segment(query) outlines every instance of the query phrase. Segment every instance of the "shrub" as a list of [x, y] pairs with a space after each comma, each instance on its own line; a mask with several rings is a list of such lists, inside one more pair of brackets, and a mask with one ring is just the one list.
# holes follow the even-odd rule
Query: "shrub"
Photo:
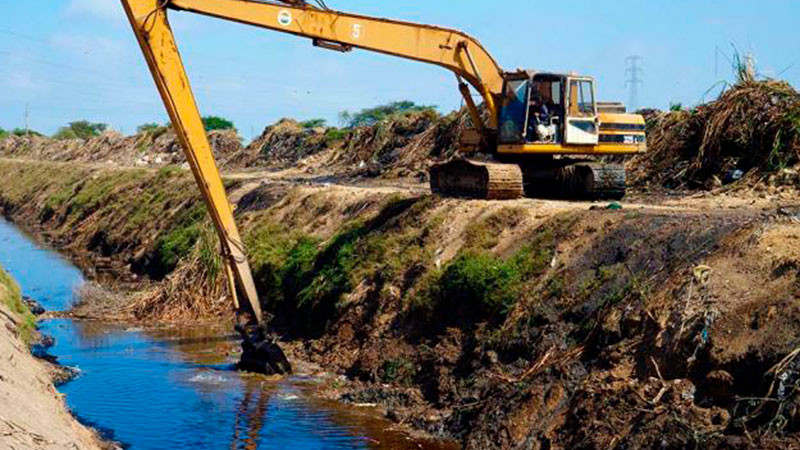
[[[21, 128], [18, 127], [13, 129], [10, 133], [16, 136], [39, 136], [39, 137], [43, 136], [43, 134], [33, 130]], [[0, 137], [2, 137], [2, 133], [0, 133]]]
[[166, 128], [166, 126], [163, 126], [156, 123], [145, 123], [137, 127], [137, 133], [141, 134], [146, 133], [154, 133]]
[[227, 119], [221, 117], [215, 116], [206, 116], [202, 118], [202, 120], [206, 131], [223, 130], [235, 130], [233, 122]]
[[157, 279], [161, 278], [174, 270], [180, 260], [190, 254], [196, 243], [202, 235], [204, 230], [204, 220], [207, 214], [204, 205], [198, 205], [183, 213], [183, 217], [179, 218], [177, 226], [165, 234], [160, 236], [156, 241], [152, 264], [149, 270], [152, 276]]
[[326, 126], [326, 119], [317, 118], [316, 119], [312, 119], [300, 122], [299, 124], [302, 128], [306, 129], [310, 129], [324, 127]]
[[445, 267], [436, 283], [432, 288], [431, 293], [435, 302], [439, 307], [450, 308], [460, 307], [467, 312], [491, 319], [496, 319], [504, 315], [517, 299], [521, 280], [521, 276], [514, 264], [510, 264], [486, 252], [469, 252], [459, 256]]
[[389, 359], [384, 361], [381, 367], [380, 374], [381, 381], [385, 383], [396, 383], [402, 386], [411, 386], [413, 383], [413, 379], [416, 372], [416, 368], [414, 362], [409, 359], [401, 357], [402, 358]]
[[62, 127], [54, 134], [52, 136], [53, 139], [61, 140], [76, 139], [78, 138], [77, 134], [71, 129], [67, 127]]
[[88, 139], [99, 135], [108, 128], [108, 125], [103, 123], [94, 123], [84, 120], [71, 122], [66, 126], [59, 129], [52, 137], [56, 139]]
[[326, 131], [325, 138], [327, 143], [332, 143], [338, 141], [344, 140], [348, 136], [349, 132], [347, 129], [331, 128]]

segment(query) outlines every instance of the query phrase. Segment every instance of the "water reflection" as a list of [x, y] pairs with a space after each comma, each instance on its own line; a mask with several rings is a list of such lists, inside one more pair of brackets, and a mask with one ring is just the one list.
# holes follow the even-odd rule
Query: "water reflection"
[[270, 399], [270, 395], [261, 383], [257, 383], [253, 381], [244, 382], [244, 393], [238, 408], [234, 425], [234, 430], [230, 449], [235, 450], [254, 450], [258, 449], [262, 428], [265, 420], [267, 420], [267, 409]]

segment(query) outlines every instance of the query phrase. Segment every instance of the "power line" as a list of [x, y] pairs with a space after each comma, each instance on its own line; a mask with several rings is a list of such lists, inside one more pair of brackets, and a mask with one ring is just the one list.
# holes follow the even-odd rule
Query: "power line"
[[639, 109], [639, 87], [644, 83], [640, 75], [644, 70], [639, 66], [639, 62], [643, 59], [638, 55], [631, 55], [626, 58], [626, 75], [627, 77], [625, 86], [630, 88], [630, 96], [628, 106], [631, 111], [635, 111]]

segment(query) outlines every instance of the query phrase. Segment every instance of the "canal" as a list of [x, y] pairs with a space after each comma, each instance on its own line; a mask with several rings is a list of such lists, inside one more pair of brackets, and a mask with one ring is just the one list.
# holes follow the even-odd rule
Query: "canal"
[[[79, 369], [79, 375], [72, 381], [60, 387], [70, 408], [81, 421], [100, 430], [108, 437], [131, 449], [341, 449], [390, 448], [394, 449], [443, 448], [440, 444], [413, 439], [367, 409], [316, 398], [313, 394], [314, 377], [302, 374], [279, 380], [233, 371], [234, 351], [238, 346], [237, 337], [224, 327], [180, 328], [142, 328], [128, 325], [61, 319], [40, 321], [40, 331], [55, 338], [55, 344], [49, 351], [62, 364]], [[10, 223], [0, 220], [0, 263], [20, 284], [24, 294], [37, 300], [49, 311], [67, 311], [74, 300], [74, 293], [84, 281], [81, 271], [57, 253], [40, 246]]]

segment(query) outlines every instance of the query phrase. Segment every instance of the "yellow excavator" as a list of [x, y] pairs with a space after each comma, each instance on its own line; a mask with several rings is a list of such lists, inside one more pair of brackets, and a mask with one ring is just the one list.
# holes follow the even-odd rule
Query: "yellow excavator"
[[[363, 49], [440, 66], [453, 72], [473, 125], [461, 135], [460, 149], [463, 156], [478, 153], [492, 155], [492, 159], [458, 158], [430, 168], [431, 190], [445, 195], [492, 199], [514, 199], [525, 195], [577, 198], [621, 198], [625, 191], [625, 173], [622, 165], [601, 163], [591, 157], [639, 153], [646, 150], [644, 117], [625, 113], [624, 104], [596, 102], [595, 85], [591, 77], [524, 70], [504, 71], [477, 40], [458, 30], [334, 11], [321, 0], [315, 6], [302, 0], [121, 0], [214, 222], [222, 247], [231, 291], [244, 340], [241, 366], [246, 369], [279, 374], [292, 370], [275, 342], [266, 338], [258, 296], [232, 212], [168, 20], [168, 11], [186, 11], [309, 38], [315, 47], [342, 52]], [[482, 106], [475, 103], [470, 86], [482, 97]]]

